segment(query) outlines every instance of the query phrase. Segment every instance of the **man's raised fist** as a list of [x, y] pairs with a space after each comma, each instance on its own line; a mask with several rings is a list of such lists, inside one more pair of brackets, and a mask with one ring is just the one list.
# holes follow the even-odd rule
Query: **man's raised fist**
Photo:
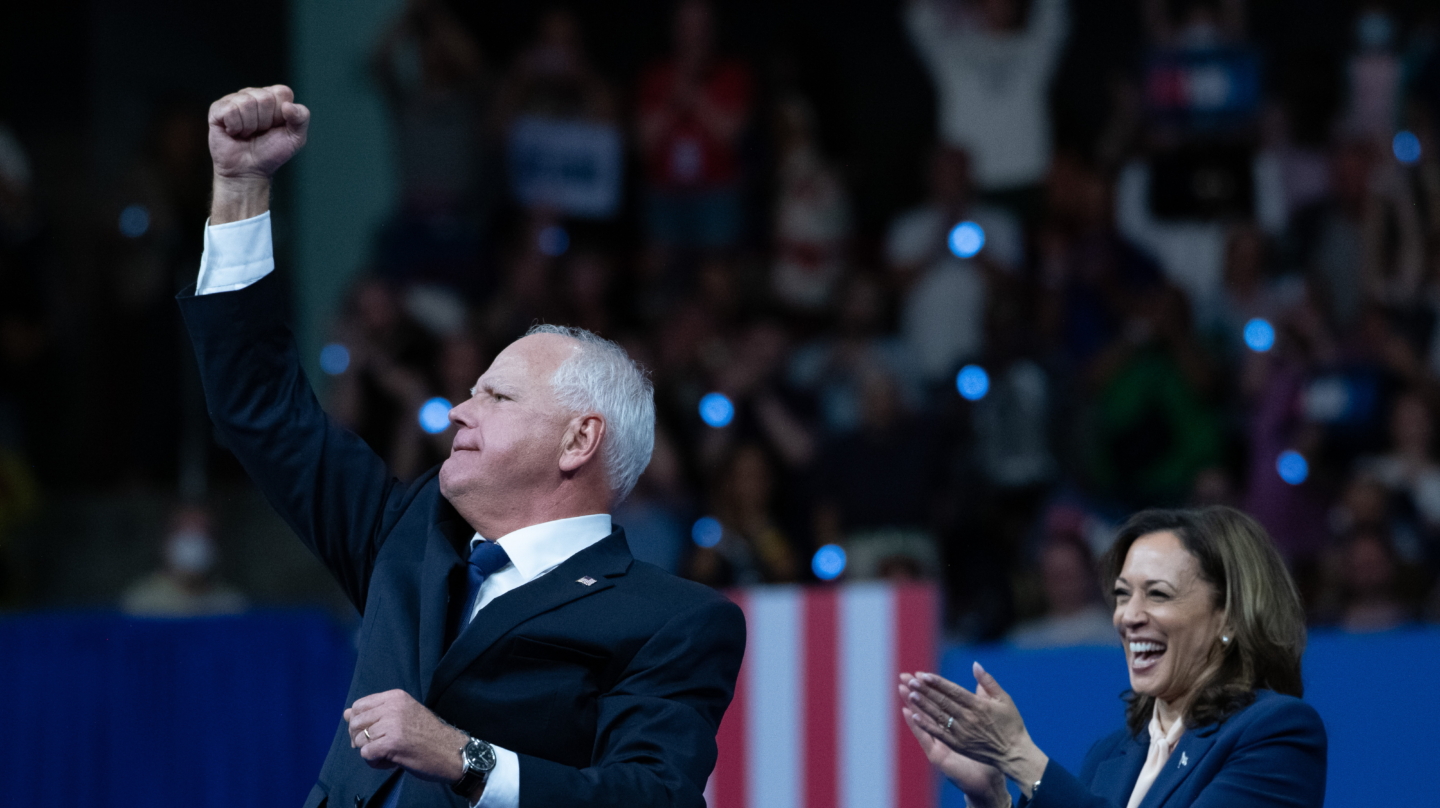
[[305, 106], [294, 103], [292, 90], [283, 84], [262, 88], [248, 88], [225, 96], [211, 105], [208, 117], [208, 141], [216, 178], [237, 179], [268, 179], [304, 145], [311, 113]]

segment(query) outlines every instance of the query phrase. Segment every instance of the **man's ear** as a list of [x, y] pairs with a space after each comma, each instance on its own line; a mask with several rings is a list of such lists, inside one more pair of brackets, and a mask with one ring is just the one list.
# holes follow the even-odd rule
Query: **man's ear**
[[559, 463], [560, 470], [567, 474], [574, 473], [598, 456], [600, 446], [606, 433], [606, 424], [602, 415], [593, 412], [578, 416], [571, 420], [563, 438]]

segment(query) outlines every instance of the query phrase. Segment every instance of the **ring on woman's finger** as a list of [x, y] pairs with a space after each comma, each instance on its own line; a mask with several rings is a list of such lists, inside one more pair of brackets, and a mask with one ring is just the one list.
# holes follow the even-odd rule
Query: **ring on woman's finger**
[[362, 730], [363, 733], [368, 741], [374, 741], [373, 737], [369, 734], [368, 728]]
[[944, 729], [949, 732], [954, 722], [954, 718], [952, 714], [951, 716], [947, 716], [948, 719]]

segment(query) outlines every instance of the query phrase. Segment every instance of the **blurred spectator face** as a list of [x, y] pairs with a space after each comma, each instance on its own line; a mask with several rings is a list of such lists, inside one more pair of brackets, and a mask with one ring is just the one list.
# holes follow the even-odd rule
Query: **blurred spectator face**
[[937, 200], [949, 204], [960, 204], [968, 200], [972, 189], [971, 169], [969, 156], [964, 150], [943, 146], [937, 149], [932, 159], [930, 179], [932, 193]]
[[1341, 506], [1345, 513], [1346, 523], [1350, 525], [1363, 525], [1384, 524], [1389, 521], [1388, 506], [1388, 491], [1378, 482], [1366, 477], [1359, 477], [1352, 481], [1343, 494], [1341, 501]]
[[1233, 293], [1243, 297], [1253, 293], [1261, 283], [1263, 272], [1263, 237], [1257, 228], [1247, 225], [1235, 229], [1227, 243], [1224, 276], [1225, 284]]
[[899, 418], [901, 414], [898, 392], [892, 379], [883, 371], [871, 368], [864, 373], [861, 380], [861, 393], [862, 423], [865, 428], [878, 432], [888, 430]]
[[573, 306], [580, 309], [603, 306], [606, 302], [612, 276], [610, 264], [603, 256], [589, 252], [575, 254], [568, 265], [566, 275], [566, 290]]
[[1433, 427], [1430, 413], [1426, 405], [1418, 396], [1408, 394], [1399, 398], [1395, 405], [1391, 421], [1391, 432], [1395, 449], [1421, 452], [1428, 455], [1433, 437]]
[[199, 582], [209, 577], [214, 567], [218, 555], [210, 530], [210, 518], [202, 508], [184, 508], [173, 517], [170, 531], [165, 540], [163, 549], [165, 569], [173, 576], [184, 581]]
[[387, 285], [380, 281], [372, 279], [361, 282], [356, 292], [356, 309], [361, 327], [370, 332], [375, 333], [383, 332], [393, 327], [399, 319], [399, 311], [398, 304], [393, 293]]
[[760, 446], [748, 444], [737, 451], [729, 467], [725, 484], [732, 500], [732, 506], [737, 513], [751, 513], [762, 512], [768, 509], [772, 491], [772, 474], [769, 462]]
[[1371, 174], [1376, 161], [1373, 145], [1362, 139], [1353, 139], [1342, 143], [1333, 150], [1331, 158], [1332, 187], [1337, 198], [1346, 209], [1358, 213], [1368, 194]]
[[709, 4], [698, 0], [686, 0], [677, 7], [673, 31], [675, 54], [678, 60], [688, 65], [697, 65], [708, 59], [713, 48], [714, 34], [714, 26], [713, 13]]
[[883, 314], [884, 304], [881, 287], [873, 278], [865, 275], [857, 275], [847, 284], [839, 306], [840, 331], [849, 336], [865, 335], [878, 332]]
[[1223, 38], [1219, 9], [1213, 3], [1202, 0], [1192, 0], [1182, 4], [1179, 40], [1184, 47], [1199, 48], [1213, 47], [1218, 44]]
[[542, 72], [560, 74], [570, 73], [578, 69], [583, 60], [579, 24], [572, 14], [563, 10], [552, 10], [545, 15], [540, 25], [539, 40], [535, 53], [535, 68]]
[[450, 410], [450, 419], [457, 427], [451, 453], [441, 467], [439, 477], [442, 494], [453, 503], [472, 502], [491, 514], [508, 502], [525, 502], [533, 492], [552, 486], [556, 468], [556, 449], [570, 417], [557, 402], [549, 379], [576, 347], [573, 341], [558, 334], [538, 334], [522, 338], [504, 349], [479, 379], [473, 396]]
[[1196, 476], [1192, 491], [1192, 505], [1199, 507], [1215, 505], [1234, 505], [1235, 497], [1234, 487], [1227, 473], [1223, 469], [1211, 467], [1200, 471]]
[[1094, 601], [1098, 591], [1095, 575], [1083, 550], [1074, 540], [1052, 540], [1043, 548], [1040, 561], [1043, 588], [1051, 612], [1060, 615], [1072, 614], [1086, 607]]
[[981, 14], [988, 28], [994, 31], [1011, 31], [1019, 28], [1021, 23], [1021, 8], [1019, 0], [981, 0], [980, 5]]
[[1110, 192], [1108, 183], [1102, 174], [1086, 166], [1077, 159], [1062, 154], [1056, 156], [1052, 163], [1046, 186], [1047, 202], [1052, 217], [1063, 226], [1081, 229], [1102, 225], [1108, 221], [1110, 216]]
[[1388, 541], [1380, 534], [1370, 531], [1361, 531], [1346, 546], [1344, 569], [1347, 589], [1355, 599], [1368, 600], [1393, 597], [1392, 589], [1398, 572], [1396, 560]]
[[781, 154], [804, 150], [812, 146], [814, 141], [814, 131], [813, 114], [806, 103], [796, 98], [789, 98], [779, 104], [776, 113], [776, 138]]

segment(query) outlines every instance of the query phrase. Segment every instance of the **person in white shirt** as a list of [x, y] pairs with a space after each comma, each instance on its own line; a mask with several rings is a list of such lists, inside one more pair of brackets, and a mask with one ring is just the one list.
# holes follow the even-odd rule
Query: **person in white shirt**
[[944, 143], [972, 154], [977, 185], [985, 192], [1007, 191], [1039, 185], [1049, 167], [1051, 152], [1051, 125], [1048, 108], [1048, 87], [1068, 31], [1067, 0], [1032, 0], [1026, 14], [1023, 0], [911, 0], [904, 12], [908, 33], [936, 88], [939, 136]]

